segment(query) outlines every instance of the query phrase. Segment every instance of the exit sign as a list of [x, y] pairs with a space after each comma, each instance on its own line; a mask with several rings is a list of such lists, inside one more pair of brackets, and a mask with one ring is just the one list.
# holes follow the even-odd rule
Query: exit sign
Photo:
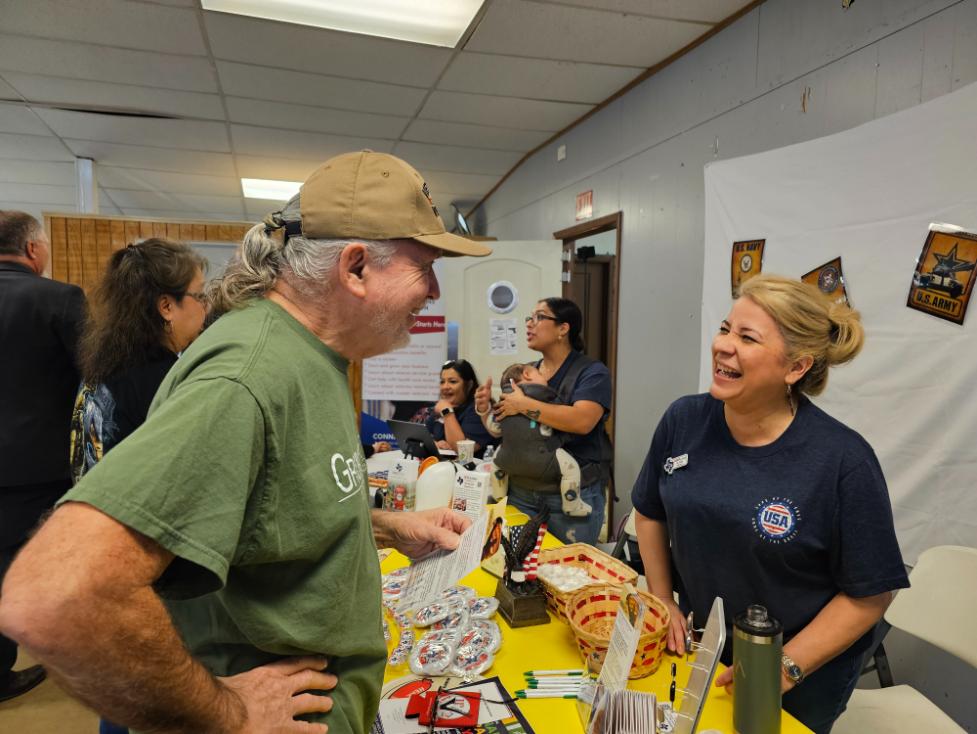
[[589, 190], [577, 195], [576, 200], [576, 220], [578, 221], [591, 218], [593, 213], [593, 190]]

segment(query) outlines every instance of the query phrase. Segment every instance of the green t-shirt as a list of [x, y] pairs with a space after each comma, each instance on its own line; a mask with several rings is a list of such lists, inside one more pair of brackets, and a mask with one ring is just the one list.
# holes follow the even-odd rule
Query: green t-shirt
[[339, 675], [332, 712], [315, 719], [329, 724], [330, 734], [364, 734], [372, 724], [377, 710], [386, 650], [381, 627], [380, 571], [372, 534], [365, 465], [346, 374], [347, 363], [272, 301], [263, 300], [222, 317], [193, 344], [171, 370], [158, 391], [147, 421], [96, 465], [62, 501], [84, 501], [153, 539], [177, 556], [156, 585], [191, 653], [216, 675], [233, 675], [288, 655], [322, 654], [329, 657], [329, 671]]

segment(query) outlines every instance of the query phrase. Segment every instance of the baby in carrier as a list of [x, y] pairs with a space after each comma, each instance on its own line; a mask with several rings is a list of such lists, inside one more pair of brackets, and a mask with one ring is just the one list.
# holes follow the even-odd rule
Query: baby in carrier
[[[529, 489], [545, 490], [559, 487], [564, 514], [572, 516], [588, 516], [593, 508], [580, 497], [581, 474], [579, 464], [562, 446], [566, 440], [566, 435], [523, 415], [508, 416], [499, 423], [490, 413], [487, 428], [493, 435], [502, 437], [502, 444], [495, 456], [495, 465], [512, 476], [519, 477], [520, 484]], [[529, 398], [549, 403], [556, 402], [557, 393], [533, 364], [516, 363], [507, 368], [502, 375], [501, 388], [503, 393], [512, 391], [512, 383], [517, 384]]]

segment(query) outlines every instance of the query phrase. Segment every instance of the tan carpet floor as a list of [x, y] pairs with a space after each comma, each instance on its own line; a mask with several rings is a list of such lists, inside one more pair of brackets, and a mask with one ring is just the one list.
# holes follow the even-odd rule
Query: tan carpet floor
[[[0, 734], [98, 734], [98, 717], [95, 713], [67, 695], [49, 679], [28, 693], [0, 704]], [[21, 669], [34, 663], [22, 652], [14, 669]]]

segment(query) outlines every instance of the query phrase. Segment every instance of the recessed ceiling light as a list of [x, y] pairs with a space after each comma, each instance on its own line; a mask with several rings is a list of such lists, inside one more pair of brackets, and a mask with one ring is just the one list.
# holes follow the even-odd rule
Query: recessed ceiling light
[[438, 46], [455, 47], [485, 0], [330, 0], [326, 3], [321, 0], [202, 0], [203, 9], [382, 37]]
[[274, 180], [243, 178], [241, 180], [244, 196], [248, 198], [287, 201], [298, 192], [303, 182], [298, 182]]

